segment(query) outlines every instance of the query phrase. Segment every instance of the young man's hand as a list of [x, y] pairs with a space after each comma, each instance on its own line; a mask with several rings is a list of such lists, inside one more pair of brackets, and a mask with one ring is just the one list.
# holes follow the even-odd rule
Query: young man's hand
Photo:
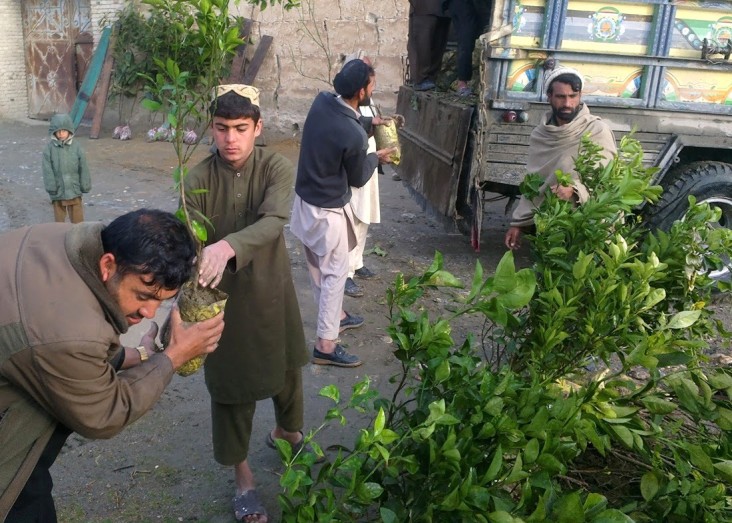
[[236, 255], [230, 244], [224, 240], [219, 241], [204, 248], [201, 255], [202, 259], [199, 270], [199, 284], [204, 287], [209, 286], [214, 289], [220, 282], [229, 259]]

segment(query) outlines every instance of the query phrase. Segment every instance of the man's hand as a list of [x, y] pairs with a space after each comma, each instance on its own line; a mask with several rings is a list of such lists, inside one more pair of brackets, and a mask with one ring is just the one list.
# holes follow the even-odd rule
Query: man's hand
[[195, 357], [213, 352], [217, 348], [224, 326], [224, 314], [220, 313], [213, 318], [195, 323], [185, 323], [181, 321], [179, 309], [176, 304], [172, 309], [170, 317], [171, 329], [170, 342], [163, 353], [171, 360], [175, 371], [184, 364]]
[[511, 250], [515, 250], [521, 247], [521, 236], [522, 232], [520, 227], [511, 226], [508, 230], [505, 236], [504, 242], [507, 248]]
[[157, 351], [156, 339], [159, 329], [157, 322], [151, 322], [151, 325], [149, 329], [142, 337], [139, 342], [138, 346], [144, 346], [147, 351], [150, 355]]
[[389, 148], [383, 149], [376, 151], [380, 164], [388, 163], [392, 163], [391, 155], [398, 151], [397, 147], [391, 147]]
[[575, 193], [573, 186], [564, 186], [559, 184], [551, 186], [551, 191], [559, 198], [566, 201], [573, 201]]
[[384, 118], [379, 116], [373, 116], [371, 122], [372, 125], [388, 125], [391, 120], [392, 119], [388, 117]]
[[[156, 322], [151, 322], [150, 328], [148, 330], [141, 338], [137, 346], [143, 346], [149, 355], [151, 355], [158, 351], [156, 342], [155, 340], [157, 336], [159, 328]], [[142, 363], [140, 353], [135, 348], [129, 347], [123, 347], [124, 358], [120, 367], [119, 370], [123, 370], [133, 367]]]
[[224, 240], [221, 240], [204, 248], [202, 254], [202, 260], [199, 270], [199, 284], [204, 287], [209, 286], [215, 288], [220, 282], [229, 259], [236, 255], [230, 244]]

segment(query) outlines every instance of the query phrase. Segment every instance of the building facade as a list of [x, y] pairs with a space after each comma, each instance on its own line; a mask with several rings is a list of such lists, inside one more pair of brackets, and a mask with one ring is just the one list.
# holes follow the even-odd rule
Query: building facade
[[[387, 113], [396, 106], [396, 91], [402, 82], [406, 53], [407, 25], [409, 3], [405, 0], [387, 0], [376, 3], [362, 0], [302, 0], [300, 7], [287, 11], [277, 4], [262, 11], [244, 2], [230, 6], [231, 13], [252, 20], [252, 43], [246, 49], [247, 57], [251, 59], [263, 35], [274, 37], [253, 83], [262, 90], [261, 101], [268, 129], [288, 134], [300, 128], [316, 92], [328, 89], [344, 55], [360, 49], [372, 59], [377, 70], [377, 87], [374, 97]], [[13, 119], [25, 118], [46, 119], [53, 113], [68, 111], [71, 107], [105, 21], [114, 18], [114, 13], [125, 6], [127, 2], [115, 0], [0, 0], [0, 118]], [[108, 107], [105, 113], [105, 125], [115, 125], [115, 110]]]

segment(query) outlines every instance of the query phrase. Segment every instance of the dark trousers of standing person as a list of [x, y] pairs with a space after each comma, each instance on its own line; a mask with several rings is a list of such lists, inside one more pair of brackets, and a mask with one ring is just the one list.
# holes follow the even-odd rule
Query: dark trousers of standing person
[[480, 35], [482, 28], [480, 15], [473, 0], [451, 0], [449, 4], [449, 8], [455, 28], [455, 33], [457, 37], [457, 72], [458, 80], [468, 82], [472, 79], [473, 67], [473, 62], [472, 58], [476, 40]]
[[450, 25], [450, 18], [432, 15], [409, 15], [408, 52], [410, 71], [410, 79], [413, 85], [429, 80], [435, 81], [442, 65], [442, 58], [447, 42]]
[[71, 431], [62, 425], [58, 425], [43, 451], [27, 482], [6, 518], [7, 523], [57, 523], [57, 517], [52, 493], [53, 483], [49, 470], [55, 461]]

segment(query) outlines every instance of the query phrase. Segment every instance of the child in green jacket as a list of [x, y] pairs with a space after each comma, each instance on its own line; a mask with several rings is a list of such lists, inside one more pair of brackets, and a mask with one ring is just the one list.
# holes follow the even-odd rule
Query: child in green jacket
[[51, 119], [49, 132], [52, 136], [43, 154], [43, 175], [45, 188], [49, 194], [53, 206], [55, 222], [64, 222], [68, 213], [71, 222], [76, 223], [84, 221], [81, 194], [91, 191], [91, 180], [84, 152], [78, 143], [73, 141], [74, 131], [72, 120], [68, 114], [56, 114]]

